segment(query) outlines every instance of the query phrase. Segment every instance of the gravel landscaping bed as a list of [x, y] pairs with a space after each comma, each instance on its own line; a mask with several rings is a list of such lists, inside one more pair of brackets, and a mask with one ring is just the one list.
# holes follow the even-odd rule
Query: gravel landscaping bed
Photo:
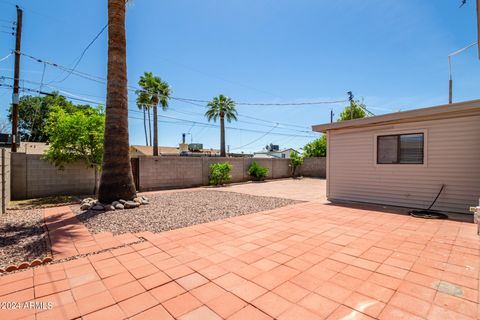
[[260, 197], [238, 193], [208, 190], [190, 191], [149, 194], [150, 204], [133, 209], [101, 212], [90, 210], [82, 212], [78, 206], [72, 206], [72, 210], [77, 214], [77, 218], [93, 233], [110, 232], [117, 234], [150, 231], [155, 233], [232, 217], [276, 208], [300, 202], [287, 199], [268, 197]]
[[0, 268], [4, 268], [13, 264], [17, 265], [23, 262], [30, 262], [35, 259], [49, 256], [47, 249], [47, 234], [43, 227], [43, 215], [41, 209], [27, 209], [25, 210], [9, 210], [4, 214], [0, 214]]

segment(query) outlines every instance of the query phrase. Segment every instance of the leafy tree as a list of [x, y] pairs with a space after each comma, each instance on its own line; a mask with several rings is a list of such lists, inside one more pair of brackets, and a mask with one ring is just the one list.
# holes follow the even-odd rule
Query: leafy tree
[[293, 150], [290, 154], [290, 162], [289, 167], [291, 168], [292, 176], [293, 177], [295, 177], [295, 174], [297, 169], [303, 162], [304, 158], [298, 152], [294, 151]]
[[128, 97], [126, 51], [125, 22], [125, 0], [108, 0], [108, 52], [107, 75], [107, 98], [104, 141], [104, 149], [101, 178], [99, 189], [99, 201], [103, 203], [110, 203], [118, 199], [131, 200], [136, 196], [136, 192], [130, 160], [129, 147], [128, 116]]
[[327, 150], [326, 141], [326, 135], [324, 134], [319, 138], [307, 144], [303, 147], [304, 153], [304, 157], [325, 157], [326, 155]]
[[[41, 142], [47, 142], [47, 137], [45, 130], [46, 119], [54, 107], [60, 107], [68, 113], [72, 113], [78, 110], [84, 110], [91, 107], [87, 105], [76, 105], [55, 91], [50, 96], [34, 96], [28, 95], [20, 97], [18, 109], [19, 110], [18, 127], [18, 131], [22, 141]], [[10, 107], [8, 115], [10, 123], [12, 119], [12, 108]]]
[[209, 110], [205, 114], [208, 120], [209, 121], [214, 120], [215, 123], [218, 118], [220, 118], [220, 157], [226, 157], [225, 144], [225, 118], [229, 123], [233, 120], [237, 121], [237, 116], [238, 114], [235, 107], [235, 102], [230, 98], [221, 94], [217, 97], [214, 97], [211, 102], [208, 103]]
[[361, 118], [367, 117], [366, 116], [365, 108], [366, 108], [365, 104], [361, 102], [358, 100], [352, 100], [350, 106], [346, 106], [343, 112], [340, 113], [340, 117], [337, 121], [342, 121]]
[[171, 89], [167, 82], [163, 81], [160, 77], [154, 75], [150, 72], [144, 72], [144, 75], [140, 77], [138, 84], [143, 88], [136, 93], [140, 96], [142, 96], [142, 100], [146, 102], [144, 105], [149, 106], [153, 109], [153, 155], [158, 157], [158, 122], [157, 107], [159, 103], [164, 111], [168, 108], [168, 103], [171, 93]]
[[95, 186], [93, 191], [96, 195], [96, 188], [98, 180], [98, 172], [101, 166], [103, 150], [103, 143], [105, 124], [105, 116], [103, 107], [85, 109], [69, 113], [60, 107], [54, 107], [46, 120], [45, 132], [48, 136], [49, 143], [49, 147], [44, 155], [44, 159], [48, 160], [58, 167], [63, 168], [65, 164], [78, 161], [82, 161], [89, 167], [94, 168], [95, 174]]

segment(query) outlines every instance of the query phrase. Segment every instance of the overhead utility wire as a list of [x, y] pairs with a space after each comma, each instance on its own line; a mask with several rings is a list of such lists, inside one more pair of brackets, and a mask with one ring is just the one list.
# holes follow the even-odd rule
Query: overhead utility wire
[[244, 145], [238, 147], [232, 148], [232, 150], [236, 150], [241, 149], [254, 143], [260, 140], [270, 134], [278, 125], [277, 123], [277, 126], [273, 127], [272, 129], [261, 136]]
[[53, 81], [49, 83], [60, 83], [64, 81], [68, 78], [69, 78], [71, 74], [75, 71], [85, 54], [88, 50], [93, 44], [100, 36], [106, 29], [108, 26], [108, 22], [97, 34], [85, 48], [77, 59], [76, 63], [75, 64], [69, 73], [61, 80], [57, 81]]
[[[236, 105], [255, 106], [294, 106], [309, 105], [330, 104], [334, 104], [348, 102], [348, 100], [334, 100], [332, 101], [317, 101], [299, 102], [277, 103], [264, 103], [240, 102], [236, 102]], [[19, 53], [36, 61], [42, 63], [44, 62], [54, 67], [66, 70], [72, 71], [72, 74], [94, 81], [106, 84], [107, 79], [106, 78], [93, 75], [84, 72], [80, 72], [58, 64], [43, 60], [22, 52]], [[175, 100], [179, 100], [193, 102], [208, 103], [211, 101], [205, 100], [170, 96], [169, 98]], [[141, 90], [141, 88], [133, 86], [128, 86], [129, 91], [136, 92], [137, 90]]]
[[[158, 115], [158, 117], [170, 119], [185, 122], [190, 124], [194, 123], [199, 126], [210, 127], [215, 128], [219, 128], [219, 125], [201, 122], [168, 116], [162, 115]], [[260, 133], [267, 133], [264, 131], [258, 130], [233, 127], [225, 126], [225, 128], [236, 130], [251, 132]], [[40, 93], [40, 94], [52, 96], [52, 93], [44, 92], [39, 90], [28, 88], [22, 87], [21, 90], [24, 91]], [[294, 134], [280, 133], [276, 133], [272, 132], [271, 134], [285, 136], [289, 136], [310, 138], [315, 136], [300, 135]], [[99, 103], [95, 101], [83, 99], [73, 98], [69, 98], [73, 100], [77, 100], [89, 103]], [[4, 84], [0, 84], [0, 87], [4, 87], [13, 88], [13, 85]], [[139, 110], [128, 109], [129, 111], [140, 112]]]

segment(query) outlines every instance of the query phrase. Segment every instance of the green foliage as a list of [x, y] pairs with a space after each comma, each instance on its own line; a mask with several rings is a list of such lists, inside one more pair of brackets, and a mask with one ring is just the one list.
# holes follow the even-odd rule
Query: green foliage
[[298, 167], [303, 163], [304, 159], [302, 155], [295, 151], [292, 151], [290, 154], [290, 160], [289, 167], [291, 168], [292, 176], [295, 177], [295, 174]]
[[152, 72], [144, 72], [144, 75], [140, 77], [138, 84], [142, 89], [137, 91], [138, 96], [137, 102], [137, 106], [140, 102], [140, 106], [149, 108], [159, 103], [164, 111], [168, 108], [168, 102], [170, 98], [171, 93], [171, 89], [168, 83], [157, 76], [153, 76]]
[[[18, 110], [19, 114], [18, 131], [22, 141], [41, 142], [46, 142], [48, 137], [45, 131], [46, 122], [49, 115], [55, 107], [59, 107], [69, 114], [79, 110], [85, 110], [91, 108], [89, 105], [76, 105], [69, 101], [64, 97], [55, 92], [50, 96], [35, 96], [27, 95], [20, 98]], [[12, 108], [10, 107], [8, 114], [8, 118], [11, 123], [12, 117]]]
[[220, 118], [224, 117], [229, 123], [233, 120], [237, 121], [237, 112], [235, 106], [235, 102], [231, 98], [227, 97], [222, 94], [221, 93], [218, 97], [214, 97], [211, 102], [208, 103], [209, 110], [205, 114], [209, 122], [213, 119], [215, 122], [220, 116]]
[[[351, 106], [346, 106], [344, 110], [340, 115], [338, 121], [342, 121], [361, 118], [367, 117], [366, 116], [365, 108], [366, 108], [365, 104], [359, 101], [359, 100], [356, 100], [352, 101]], [[352, 117], [352, 113], [353, 113], [353, 119]], [[354, 111], [351, 113], [351, 110]]]
[[46, 120], [45, 131], [48, 136], [49, 148], [43, 158], [51, 162], [56, 166], [62, 168], [65, 164], [83, 160], [87, 166], [94, 167], [97, 171], [100, 167], [102, 162], [105, 121], [105, 116], [103, 108], [99, 107], [95, 109], [90, 108], [69, 113], [60, 107], [54, 107]]
[[307, 144], [303, 147], [304, 153], [303, 152], [304, 157], [325, 157], [326, 155], [327, 148], [326, 147], [326, 135], [324, 134], [319, 138]]
[[230, 163], [226, 162], [228, 163], [221, 163], [211, 164], [210, 167], [210, 184], [213, 185], [221, 185], [230, 180], [231, 180], [231, 176], [230, 174], [233, 167]]
[[268, 176], [269, 170], [269, 169], [260, 165], [255, 161], [253, 161], [249, 167], [248, 170], [249, 175], [255, 180], [259, 181], [263, 181]]

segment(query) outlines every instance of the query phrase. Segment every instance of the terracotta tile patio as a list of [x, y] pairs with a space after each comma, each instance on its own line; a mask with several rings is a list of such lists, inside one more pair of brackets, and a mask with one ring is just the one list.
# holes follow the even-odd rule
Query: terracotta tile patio
[[51, 310], [19, 307], [15, 310], [0, 309], [0, 319], [227, 319], [476, 319], [480, 317], [479, 300], [480, 241], [474, 224], [445, 220], [422, 220], [399, 214], [368, 209], [309, 202], [157, 234], [147, 233], [117, 236], [109, 234], [93, 235], [64, 207], [45, 210], [45, 215], [55, 259], [103, 250], [99, 253], [60, 263], [55, 263], [0, 277], [0, 302], [53, 302]]

